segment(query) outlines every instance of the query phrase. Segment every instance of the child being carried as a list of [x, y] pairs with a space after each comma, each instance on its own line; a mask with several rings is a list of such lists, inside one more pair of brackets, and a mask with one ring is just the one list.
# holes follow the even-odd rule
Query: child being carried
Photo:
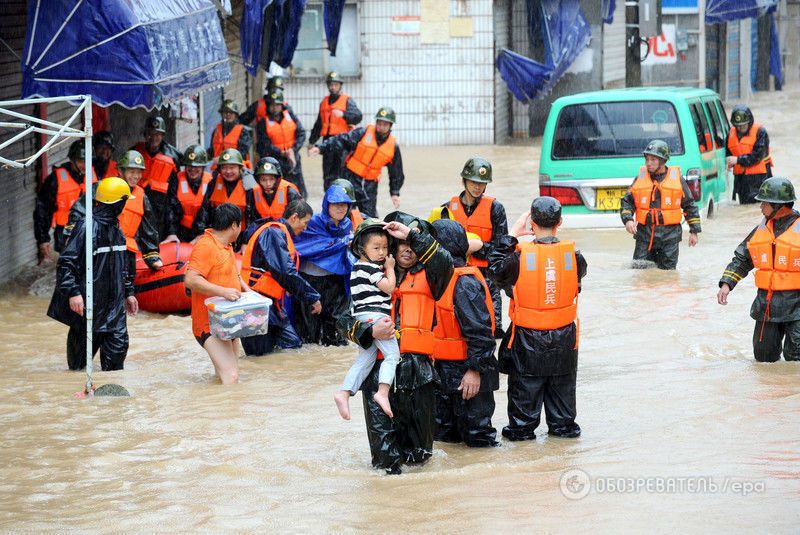
[[[353, 266], [350, 279], [351, 296], [354, 317], [361, 322], [374, 322], [391, 316], [392, 302], [391, 297], [396, 285], [395, 260], [389, 253], [389, 235], [376, 220], [368, 220], [358, 226], [361, 232], [357, 230], [350, 248], [359, 259]], [[333, 396], [340, 414], [345, 420], [350, 420], [349, 398], [357, 392], [374, 366], [378, 351], [382, 353], [384, 360], [379, 371], [379, 387], [373, 398], [389, 417], [393, 417], [389, 400], [389, 389], [394, 379], [396, 367], [400, 359], [399, 346], [395, 337], [385, 340], [375, 340], [368, 349], [360, 348], [357, 359], [350, 368], [339, 391]]]

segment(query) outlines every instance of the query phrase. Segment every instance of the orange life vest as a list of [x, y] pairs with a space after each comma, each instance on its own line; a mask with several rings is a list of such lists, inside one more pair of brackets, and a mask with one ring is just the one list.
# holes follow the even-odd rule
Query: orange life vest
[[297, 126], [287, 110], [283, 110], [283, 118], [280, 122], [272, 120], [269, 116], [266, 119], [266, 132], [270, 140], [278, 149], [283, 150], [289, 149], [293, 147], [296, 140], [295, 135]]
[[201, 183], [196, 193], [192, 191], [186, 171], [183, 171], [178, 174], [178, 180], [177, 197], [183, 209], [183, 216], [180, 222], [181, 226], [188, 229], [192, 228], [196, 215], [200, 208], [207, 190], [208, 184], [213, 176], [209, 173], [204, 172], [201, 177]]
[[757, 288], [771, 291], [800, 290], [800, 218], [792, 226], [776, 238], [774, 234], [774, 224], [773, 220], [761, 223], [748, 242], [747, 246], [754, 266], [757, 270], [755, 274], [755, 283]]
[[[70, 171], [64, 167], [59, 167], [54, 169], [56, 177], [56, 206], [52, 217], [51, 226], [65, 226], [68, 222], [69, 216], [69, 212], [72, 206], [85, 191], [85, 183], [82, 181], [79, 183], [75, 181]], [[93, 183], [97, 182], [97, 178], [94, 174]]]
[[[683, 190], [680, 178], [680, 168], [676, 166], [669, 166], [666, 177], [660, 183], [652, 179], [645, 166], [641, 166], [638, 176], [629, 190], [632, 193], [636, 209], [636, 221], [640, 224], [646, 224], [647, 216], [651, 213], [651, 224], [655, 226], [668, 225], [676, 225], [681, 223], [683, 216], [681, 205], [683, 198]], [[650, 204], [654, 199], [656, 191], [660, 191], [660, 208], [650, 208]]]
[[[468, 218], [461, 204], [460, 198], [458, 195], [451, 198], [449, 209], [450, 216], [464, 227], [467, 232], [475, 233], [484, 242], [490, 242], [492, 238], [493, 225], [491, 219], [491, 208], [494, 198], [489, 196], [483, 195], [473, 213]], [[488, 267], [488, 261], [484, 259], [480, 259], [470, 256], [467, 262], [469, 266]]]
[[[751, 125], [747, 134], [739, 140], [736, 128], [732, 126], [728, 136], [728, 148], [732, 155], [739, 156], [752, 153], [753, 148], [755, 144], [758, 130], [762, 125], [755, 123]], [[744, 174], [748, 175], [757, 174], [767, 174], [767, 164], [772, 165], [771, 150], [769, 150], [767, 155], [763, 159], [752, 166], [746, 168], [738, 164], [734, 165], [733, 174]]]
[[530, 242], [518, 244], [517, 249], [520, 253], [519, 276], [514, 286], [509, 308], [509, 316], [514, 327], [521, 327], [538, 330], [549, 330], [566, 326], [577, 320], [578, 282], [578, 271], [574, 243], [569, 241], [548, 244]]
[[358, 208], [354, 205], [350, 212], [349, 217], [351, 221], [353, 226], [354, 232], [358, 227], [364, 220], [363, 216]]
[[339, 110], [345, 113], [349, 96], [345, 94], [340, 94], [338, 99], [331, 105], [328, 97], [323, 98], [319, 107], [319, 115], [321, 122], [320, 136], [331, 136], [340, 134], [348, 131], [348, 125], [343, 116], [339, 117], [332, 115], [332, 110]]
[[[435, 308], [435, 302], [426, 277], [424, 268], [416, 273], [408, 272], [400, 285], [394, 292], [392, 298], [392, 323], [396, 324], [395, 317], [398, 312], [400, 316], [400, 330], [399, 347], [401, 353], [413, 353], [425, 355], [432, 355], [434, 350], [434, 342], [433, 327]], [[399, 311], [397, 303], [399, 299]]]
[[144, 142], [139, 142], [134, 149], [141, 153], [144, 159], [145, 168], [139, 185], [144, 188], [149, 186], [151, 190], [163, 193], [167, 193], [169, 184], [169, 179], [172, 173], [178, 172], [173, 159], [160, 152], [153, 156], [150, 155]]
[[355, 150], [347, 157], [346, 164], [347, 168], [357, 175], [366, 180], [373, 181], [379, 181], [382, 169], [393, 160], [395, 152], [395, 139], [393, 135], [389, 134], [388, 138], [380, 145], [377, 144], [375, 125], [369, 125], [361, 139], [358, 143]]
[[277, 282], [268, 270], [262, 270], [252, 267], [252, 257], [255, 246], [256, 247], [258, 239], [262, 232], [271, 227], [278, 228], [285, 234], [289, 253], [296, 267], [299, 267], [299, 257], [296, 252], [292, 237], [285, 225], [275, 221], [271, 221], [266, 223], [254, 232], [247, 244], [242, 260], [241, 275], [243, 280], [252, 288], [263, 295], [271, 298], [276, 305], [284, 296], [286, 292], [284, 288]]
[[246, 192], [243, 186], [241, 177], [237, 182], [232, 192], [228, 195], [224, 180], [221, 175], [218, 175], [215, 182], [214, 190], [209, 198], [209, 202], [212, 208], [214, 208], [224, 203], [230, 203], [239, 207], [242, 213], [242, 229], [246, 227], [245, 213], [247, 204], [246, 199]]
[[136, 236], [144, 216], [144, 202], [145, 194], [143, 188], [137, 185], [132, 188], [132, 198], [128, 198], [122, 212], [118, 217], [120, 228], [125, 236], [127, 250], [134, 253], [140, 252], [136, 240]]
[[238, 144], [240, 136], [243, 130], [243, 125], [239, 124], [234, 125], [226, 136], [222, 136], [223, 126], [220, 122], [215, 129], [212, 138], [212, 144], [213, 156], [218, 156], [223, 150], [230, 149], [238, 149]]
[[253, 189], [255, 207], [261, 217], [265, 218], [278, 219], [282, 217], [285, 209], [288, 204], [288, 190], [293, 189], [300, 194], [297, 186], [286, 180], [280, 178], [272, 203], [268, 203], [262, 188], [258, 186]]
[[268, 113], [267, 112], [267, 106], [266, 102], [264, 98], [260, 98], [257, 105], [256, 112], [256, 122], [267, 118]]
[[462, 361], [467, 359], [467, 342], [463, 335], [455, 313], [453, 298], [458, 278], [465, 275], [472, 275], [480, 281], [484, 289], [486, 306], [491, 319], [492, 332], [494, 332], [495, 324], [492, 301], [488, 287], [483, 276], [477, 267], [473, 266], [455, 268], [449, 284], [441, 298], [436, 303], [436, 325], [433, 330], [435, 341], [434, 351], [432, 356], [434, 360], [454, 360]]
[[121, 177], [119, 170], [115, 161], [110, 159], [105, 173], [102, 178], [117, 177]]

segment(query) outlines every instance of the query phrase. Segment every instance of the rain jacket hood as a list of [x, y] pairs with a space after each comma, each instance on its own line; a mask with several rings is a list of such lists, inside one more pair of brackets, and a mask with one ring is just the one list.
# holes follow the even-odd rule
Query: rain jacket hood
[[461, 266], [465, 265], [469, 244], [466, 233], [463, 226], [459, 223], [453, 220], [445, 219], [440, 219], [433, 222], [433, 228], [436, 230], [437, 240], [453, 257], [454, 265]]
[[349, 275], [355, 260], [349, 251], [349, 244], [353, 235], [352, 221], [346, 217], [337, 224], [329, 215], [328, 210], [330, 203], [348, 203], [352, 208], [353, 202], [342, 187], [334, 185], [328, 188], [323, 199], [321, 212], [313, 215], [306, 230], [297, 236], [294, 241], [296, 249], [302, 261], [308, 261], [329, 272], [339, 275]]

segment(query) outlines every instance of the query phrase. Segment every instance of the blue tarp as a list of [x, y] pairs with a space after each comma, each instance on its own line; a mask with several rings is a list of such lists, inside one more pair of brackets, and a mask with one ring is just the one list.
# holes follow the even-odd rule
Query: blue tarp
[[335, 56], [339, 32], [344, 11], [345, 0], [324, 0], [324, 9], [323, 14], [325, 31], [328, 50], [330, 51], [331, 56]]
[[540, 98], [547, 94], [588, 44], [591, 38], [590, 28], [581, 11], [578, 0], [543, 0], [539, 2], [529, 0], [528, 4], [531, 35], [535, 26], [541, 29], [545, 60], [544, 63], [536, 61], [506, 49], [502, 50], [496, 61], [496, 66], [511, 92], [521, 101], [526, 102], [536, 97]]
[[301, 20], [305, 10], [306, 0], [245, 0], [240, 30], [241, 51], [245, 68], [251, 75], [256, 76], [259, 65], [267, 71], [272, 61], [285, 68], [289, 66], [298, 43]]
[[601, 13], [602, 19], [605, 24], [613, 24], [613, 18], [616, 6], [615, 4], [615, 0], [602, 0], [601, 7]]
[[154, 108], [176, 99], [227, 83], [230, 78], [229, 60], [215, 5], [210, 0], [29, 0], [25, 46], [22, 59], [23, 81], [23, 97], [48, 97], [90, 94], [94, 102], [105, 106], [116, 103], [129, 108], [137, 107]]
[[774, 12], [780, 0], [706, 0], [705, 19], [706, 24], [712, 24], [733, 21], [748, 18], [756, 18], [768, 13]]

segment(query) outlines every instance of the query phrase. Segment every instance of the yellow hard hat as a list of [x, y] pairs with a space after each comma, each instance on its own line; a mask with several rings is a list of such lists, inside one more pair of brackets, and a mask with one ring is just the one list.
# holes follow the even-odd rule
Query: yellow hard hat
[[106, 204], [112, 204], [124, 199], [136, 198], [132, 195], [130, 186], [124, 179], [117, 177], [109, 177], [99, 181], [95, 196], [96, 201]]

